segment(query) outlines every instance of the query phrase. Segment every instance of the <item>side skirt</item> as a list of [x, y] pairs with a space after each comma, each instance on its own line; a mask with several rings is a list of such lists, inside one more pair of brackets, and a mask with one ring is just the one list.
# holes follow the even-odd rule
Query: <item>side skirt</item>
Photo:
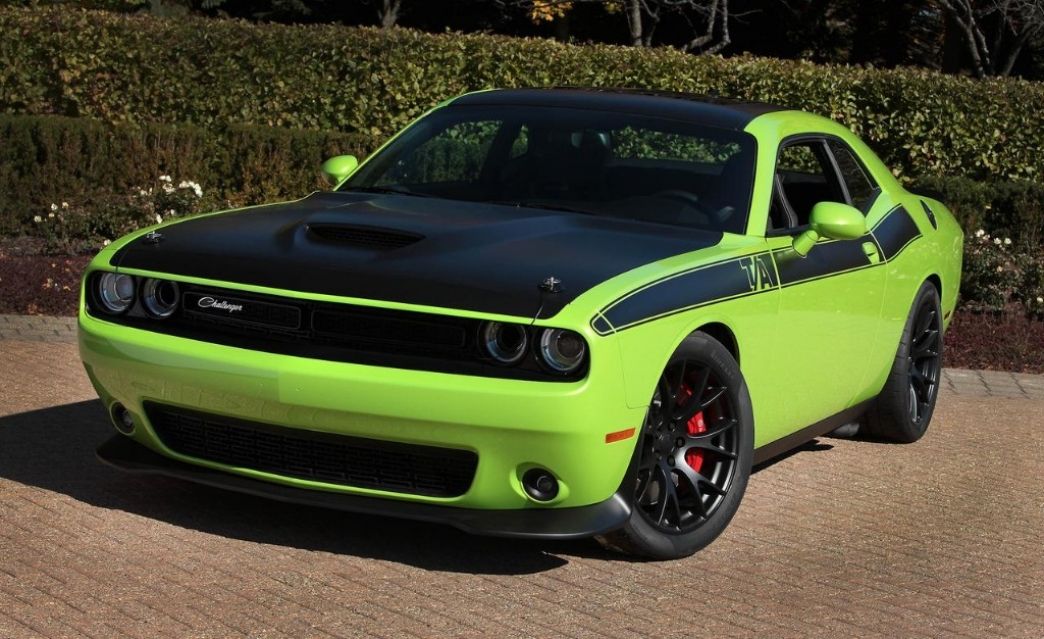
[[855, 421], [866, 412], [873, 400], [869, 399], [834, 415], [754, 450], [753, 465], [757, 465], [776, 457], [813, 439], [830, 432], [843, 425]]

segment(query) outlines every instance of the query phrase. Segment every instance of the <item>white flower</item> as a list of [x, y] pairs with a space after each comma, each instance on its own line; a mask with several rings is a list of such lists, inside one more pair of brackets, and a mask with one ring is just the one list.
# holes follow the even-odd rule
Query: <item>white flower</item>
[[57, 211], [58, 209], [58, 208], [57, 204], [53, 203], [51, 205], [51, 210], [53, 211]]
[[165, 183], [164, 185], [163, 183], [163, 189], [164, 193], [169, 194], [173, 193], [176, 189], [170, 184], [169, 183]]
[[1044, 297], [1042, 297], [1038, 296], [1036, 299], [1037, 303], [1042, 304], [1044, 304]]
[[61, 208], [64, 209], [68, 209], [69, 207], [69, 206], [68, 202], [64, 202], [64, 200], [61, 204]]
[[975, 233], [975, 237], [981, 237], [985, 235], [985, 231], [982, 229], [978, 229]]
[[184, 189], [191, 189], [195, 194], [197, 198], [202, 198], [202, 191], [201, 186], [197, 183], [193, 181], [183, 181], [179, 184], [179, 188]]
[[1002, 266], [998, 266], [996, 270], [998, 271], [996, 272], [1003, 272], [1003, 268]]
[[171, 176], [167, 175], [162, 175], [157, 178], [161, 181], [165, 182], [170, 183], [172, 180]]
[[36, 223], [40, 223], [43, 221], [41, 216], [39, 215], [35, 215], [33, 218], [33, 222]]
[[103, 242], [103, 246], [107, 246], [111, 244], [111, 240], [107, 239], [106, 238]]
[[172, 207], [171, 209], [168, 209], [166, 213], [167, 215], [171, 216], [175, 215], [175, 211]]
[[163, 220], [162, 215], [161, 215], [157, 213], [155, 216], [155, 219], [157, 224], [162, 223]]
[[144, 189], [142, 189], [138, 191], [140, 196], [145, 196], [149, 194], [149, 192]]
[[994, 238], [994, 244], [997, 245], [1001, 245], [1002, 243], [1002, 242], [1001, 238]]
[[1004, 238], [1005, 239], [1003, 241], [1004, 245], [1008, 246], [1012, 244], [1012, 242], [1010, 238]]
[[53, 219], [55, 216], [54, 212], [50, 212], [49, 214], [48, 212], [48, 218], [49, 218]]

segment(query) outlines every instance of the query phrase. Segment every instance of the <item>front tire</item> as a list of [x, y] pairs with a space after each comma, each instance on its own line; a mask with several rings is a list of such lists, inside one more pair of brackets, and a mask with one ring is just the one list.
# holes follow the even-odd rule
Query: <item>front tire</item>
[[865, 419], [865, 433], [871, 437], [903, 443], [911, 443], [920, 439], [926, 431], [933, 415], [941, 378], [943, 346], [941, 305], [938, 291], [932, 283], [924, 282], [916, 296], [904, 329], [889, 376], [882, 391], [867, 413]]
[[631, 516], [623, 528], [597, 538], [606, 548], [652, 559], [673, 559], [688, 556], [709, 544], [720, 535], [738, 509], [748, 481], [753, 454], [753, 414], [748, 391], [737, 362], [724, 346], [705, 333], [697, 332], [686, 338], [671, 357], [657, 385], [637, 446]]

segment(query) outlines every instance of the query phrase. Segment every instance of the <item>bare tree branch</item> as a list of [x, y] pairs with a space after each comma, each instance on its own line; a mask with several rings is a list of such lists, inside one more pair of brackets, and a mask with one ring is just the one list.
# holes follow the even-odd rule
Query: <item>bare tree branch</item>
[[[971, 58], [974, 73], [979, 77], [994, 75], [1006, 76], [1010, 74], [1018, 57], [1029, 40], [1044, 32], [1044, 0], [937, 0], [938, 4], [950, 17], [963, 33], [966, 47]], [[992, 22], [992, 42], [987, 42], [985, 31]]]
[[542, 16], [548, 15], [546, 9], [555, 8], [565, 11], [577, 4], [600, 4], [620, 10], [626, 19], [628, 30], [628, 40], [632, 46], [645, 47], [653, 46], [655, 32], [660, 22], [669, 16], [679, 16], [688, 22], [696, 35], [683, 46], [683, 50], [702, 53], [717, 53], [731, 42], [729, 23], [733, 16], [729, 10], [730, 0], [496, 0], [500, 5], [526, 9], [532, 14], [536, 11]]

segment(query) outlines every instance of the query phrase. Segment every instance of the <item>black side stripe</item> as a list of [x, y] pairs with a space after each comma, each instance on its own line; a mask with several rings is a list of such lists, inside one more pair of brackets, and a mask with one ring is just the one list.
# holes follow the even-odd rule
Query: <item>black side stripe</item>
[[871, 262], [863, 246], [867, 241], [878, 248], [872, 235], [868, 234], [856, 240], [818, 242], [814, 249], [804, 258], [797, 255], [792, 248], [786, 247], [775, 250], [773, 256], [777, 266], [781, 286], [788, 286], [808, 281], [836, 275], [863, 268], [873, 267], [879, 263]]
[[[806, 258], [799, 257], [790, 247], [729, 259], [681, 272], [650, 283], [612, 302], [591, 320], [591, 325], [597, 334], [603, 335], [702, 306], [855, 271], [882, 265], [894, 258], [921, 234], [906, 208], [898, 206], [887, 213], [871, 232], [856, 240], [819, 242]], [[875, 262], [867, 255], [866, 243], [878, 252], [879, 260]]]
[[598, 334], [606, 334], [614, 328], [619, 330], [665, 316], [723, 300], [755, 294], [778, 286], [774, 269], [768, 252], [756, 254], [727, 260], [679, 273], [652, 283], [613, 302], [591, 324]]
[[900, 205], [888, 213], [872, 231], [874, 236], [881, 247], [884, 259], [889, 261], [893, 259], [904, 249], [921, 236], [920, 232], [910, 213]]

